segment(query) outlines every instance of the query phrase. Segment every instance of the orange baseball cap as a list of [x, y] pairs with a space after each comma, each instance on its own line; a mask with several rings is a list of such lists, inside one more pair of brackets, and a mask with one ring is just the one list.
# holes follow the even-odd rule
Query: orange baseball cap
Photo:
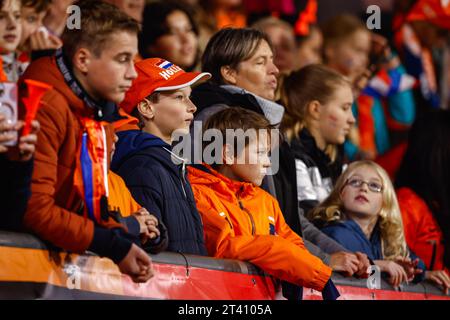
[[126, 93], [124, 100], [121, 102], [120, 107], [130, 114], [139, 103], [155, 91], [170, 91], [179, 89], [203, 82], [207, 80], [211, 77], [211, 73], [193, 72], [186, 72], [176, 65], [164, 59], [158, 58], [150, 58], [135, 63], [135, 66], [138, 76], [133, 82], [131, 87]]

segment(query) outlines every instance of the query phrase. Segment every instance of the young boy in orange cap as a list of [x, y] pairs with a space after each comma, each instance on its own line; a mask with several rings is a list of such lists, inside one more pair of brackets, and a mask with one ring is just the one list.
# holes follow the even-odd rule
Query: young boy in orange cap
[[174, 133], [188, 133], [196, 107], [190, 100], [191, 86], [209, 78], [211, 74], [186, 72], [179, 67], [166, 60], [158, 58], [152, 58], [137, 62], [135, 66], [138, 76], [133, 82], [131, 87], [121, 105], [123, 110], [139, 119], [141, 130], [130, 130], [118, 132], [119, 138], [111, 165], [111, 169], [120, 175], [124, 180], [136, 201], [167, 226], [169, 240], [168, 251], [174, 251], [189, 254], [206, 255], [201, 218], [197, 210], [190, 184], [186, 176], [186, 161], [172, 152], [172, 138]]

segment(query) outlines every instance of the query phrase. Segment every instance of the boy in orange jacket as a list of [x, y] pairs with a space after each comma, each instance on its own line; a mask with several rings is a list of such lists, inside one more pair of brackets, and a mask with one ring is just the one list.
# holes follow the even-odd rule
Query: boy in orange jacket
[[[234, 136], [232, 140], [228, 139], [220, 145], [220, 156], [214, 155], [214, 159], [222, 159], [223, 164], [211, 163], [189, 168], [189, 179], [192, 185], [196, 203], [204, 224], [205, 242], [210, 256], [248, 261], [277, 278], [295, 285], [308, 287], [322, 292], [325, 299], [336, 299], [339, 294], [330, 279], [332, 270], [307, 250], [301, 238], [286, 224], [276, 199], [259, 187], [271, 164], [269, 159], [271, 126], [265, 118], [255, 112], [236, 107], [226, 109], [217, 113], [208, 119], [204, 125], [203, 133], [210, 129], [218, 130], [222, 136], [229, 138], [229, 129], [236, 130], [240, 129], [247, 133], [249, 129], [258, 133], [247, 139], [239, 151], [235, 146], [239, 137]], [[212, 148], [204, 148], [204, 153]], [[218, 153], [217, 146], [214, 150]]]

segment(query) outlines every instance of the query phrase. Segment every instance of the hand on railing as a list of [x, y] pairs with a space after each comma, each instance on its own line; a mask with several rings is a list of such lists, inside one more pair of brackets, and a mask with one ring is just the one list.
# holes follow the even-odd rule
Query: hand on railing
[[425, 274], [425, 278], [438, 285], [442, 287], [443, 287], [443, 291], [446, 296], [450, 287], [450, 278], [448, 274], [443, 270], [429, 271], [427, 270]]

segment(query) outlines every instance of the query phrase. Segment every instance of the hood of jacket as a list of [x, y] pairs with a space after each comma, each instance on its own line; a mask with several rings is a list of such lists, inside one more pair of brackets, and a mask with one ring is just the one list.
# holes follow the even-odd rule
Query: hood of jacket
[[[54, 91], [58, 92], [66, 99], [71, 110], [73, 112], [79, 116], [86, 117], [94, 117], [96, 120], [109, 122], [109, 123], [122, 121], [126, 120], [131, 123], [130, 117], [123, 112], [121, 114], [116, 104], [108, 101], [95, 102], [98, 107], [98, 109], [91, 108], [86, 105], [83, 100], [76, 95], [68, 85], [56, 62], [56, 57], [52, 56], [50, 57], [46, 56], [33, 61], [28, 67], [24, 74], [19, 81], [19, 85], [21, 85], [24, 79], [31, 79], [51, 85], [54, 88], [45, 94], [47, 95], [54, 94]], [[78, 81], [77, 82], [80, 88], [82, 87]], [[95, 101], [90, 97], [90, 101]], [[85, 92], [88, 97], [89, 95]]]
[[[27, 79], [29, 78], [38, 81], [44, 82], [50, 85], [63, 96], [66, 98], [71, 109], [74, 113], [87, 116], [93, 112], [85, 107], [83, 101], [75, 95], [66, 82], [56, 63], [55, 57], [42, 57], [32, 62], [27, 69], [22, 78]], [[45, 94], [51, 94], [51, 90]]]
[[133, 156], [140, 155], [152, 158], [160, 163], [169, 170], [173, 171], [177, 174], [179, 174], [179, 166], [185, 164], [185, 160], [179, 157], [174, 153], [172, 151], [172, 147], [157, 136], [138, 130], [131, 130], [127, 131], [122, 131], [117, 133], [119, 138], [115, 150], [111, 164], [111, 169], [117, 172], [127, 159]]

